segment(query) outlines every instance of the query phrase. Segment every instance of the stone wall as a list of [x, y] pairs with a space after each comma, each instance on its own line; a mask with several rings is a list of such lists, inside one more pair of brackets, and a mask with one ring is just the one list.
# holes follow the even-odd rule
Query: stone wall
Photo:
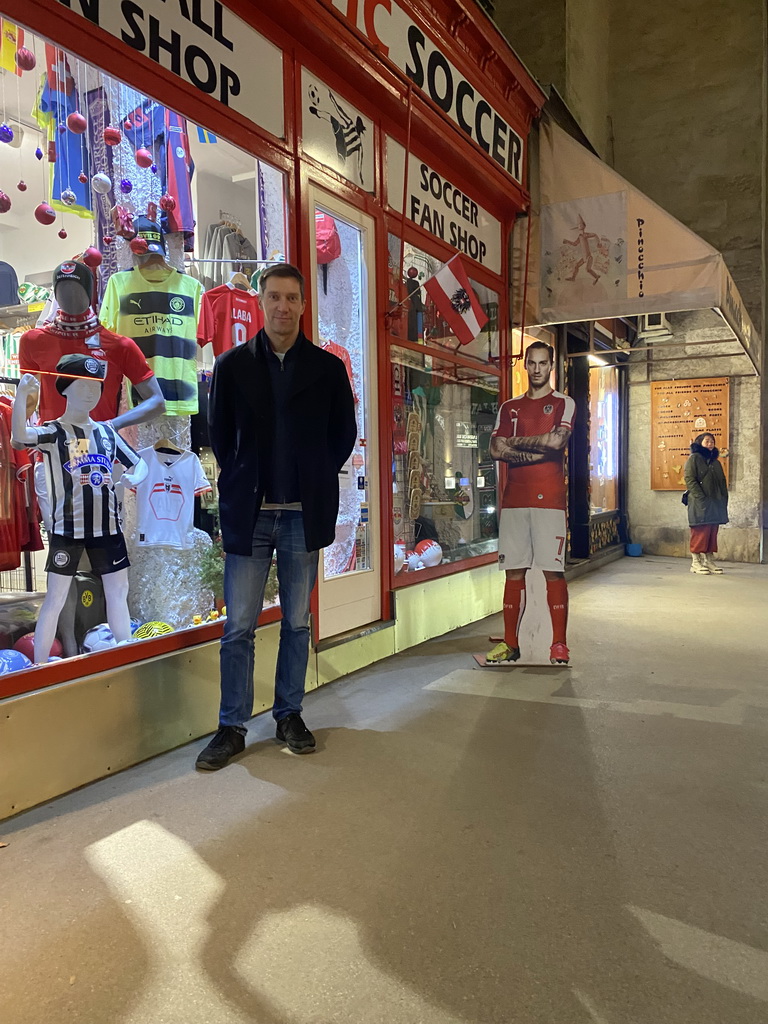
[[[751, 374], [751, 365], [744, 355], [723, 358], [723, 354], [737, 351], [737, 344], [721, 342], [728, 330], [716, 314], [702, 311], [696, 313], [670, 314], [675, 346], [633, 356], [629, 372], [629, 412], [628, 515], [631, 540], [641, 544], [647, 553], [680, 556], [687, 556], [689, 534], [686, 509], [682, 504], [680, 492], [652, 491], [650, 485], [650, 448], [651, 444], [650, 381], [731, 376], [730, 402], [729, 511], [730, 523], [720, 531], [720, 555], [724, 560], [756, 562], [760, 560], [761, 461], [759, 441], [761, 416], [759, 379]], [[712, 344], [693, 344], [712, 340]]]

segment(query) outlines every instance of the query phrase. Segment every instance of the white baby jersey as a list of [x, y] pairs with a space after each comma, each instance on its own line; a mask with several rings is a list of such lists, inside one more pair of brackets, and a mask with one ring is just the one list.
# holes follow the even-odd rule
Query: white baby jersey
[[160, 546], [184, 550], [194, 547], [193, 528], [194, 502], [195, 496], [212, 490], [197, 455], [190, 451], [172, 455], [156, 451], [154, 447], [147, 447], [138, 453], [147, 466], [147, 476], [135, 490], [137, 495], [137, 546], [150, 547]]

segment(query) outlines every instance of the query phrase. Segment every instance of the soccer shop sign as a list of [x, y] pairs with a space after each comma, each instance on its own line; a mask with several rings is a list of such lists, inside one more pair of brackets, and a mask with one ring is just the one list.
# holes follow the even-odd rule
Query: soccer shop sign
[[[282, 89], [282, 52], [217, 0], [57, 0], [60, 4], [107, 32], [200, 90], [278, 137], [284, 136]], [[270, 83], [269, 88], [254, 88], [251, 80], [255, 66], [259, 69], [260, 81]]]
[[524, 145], [521, 137], [473, 84], [467, 80], [416, 22], [393, 0], [332, 0], [335, 7], [357, 28], [364, 33], [376, 50], [393, 63], [504, 170], [516, 182], [522, 184], [524, 169]]
[[[408, 164], [408, 178], [406, 192], [406, 216], [414, 223], [495, 273], [501, 273], [501, 223], [447, 179], [411, 154]], [[387, 143], [387, 184], [389, 205], [398, 212], [402, 212], [403, 184], [405, 169], [405, 148], [389, 137]]]

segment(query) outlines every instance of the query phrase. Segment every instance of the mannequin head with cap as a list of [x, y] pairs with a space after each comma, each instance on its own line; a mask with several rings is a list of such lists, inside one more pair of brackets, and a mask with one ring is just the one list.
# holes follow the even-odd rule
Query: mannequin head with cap
[[62, 375], [55, 379], [56, 390], [67, 400], [67, 417], [71, 419], [73, 415], [78, 419], [88, 418], [90, 413], [100, 401], [105, 374], [105, 364], [90, 355], [70, 354], [62, 357], [56, 365], [56, 372]]
[[93, 274], [89, 267], [82, 263], [71, 261], [66, 261], [58, 266], [53, 273], [53, 287], [56, 300], [60, 308], [68, 315], [75, 316], [85, 313], [91, 306], [94, 284]]

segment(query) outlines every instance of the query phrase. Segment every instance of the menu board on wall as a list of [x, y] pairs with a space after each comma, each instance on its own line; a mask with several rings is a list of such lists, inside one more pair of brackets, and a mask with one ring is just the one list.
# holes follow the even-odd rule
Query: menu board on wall
[[[692, 441], [700, 433], [709, 432], [714, 435], [717, 448], [721, 450], [727, 449], [729, 444], [729, 378], [723, 377], [651, 382], [651, 488], [655, 490], [686, 490], [683, 472]], [[729, 460], [725, 459], [722, 464], [727, 477]]]

